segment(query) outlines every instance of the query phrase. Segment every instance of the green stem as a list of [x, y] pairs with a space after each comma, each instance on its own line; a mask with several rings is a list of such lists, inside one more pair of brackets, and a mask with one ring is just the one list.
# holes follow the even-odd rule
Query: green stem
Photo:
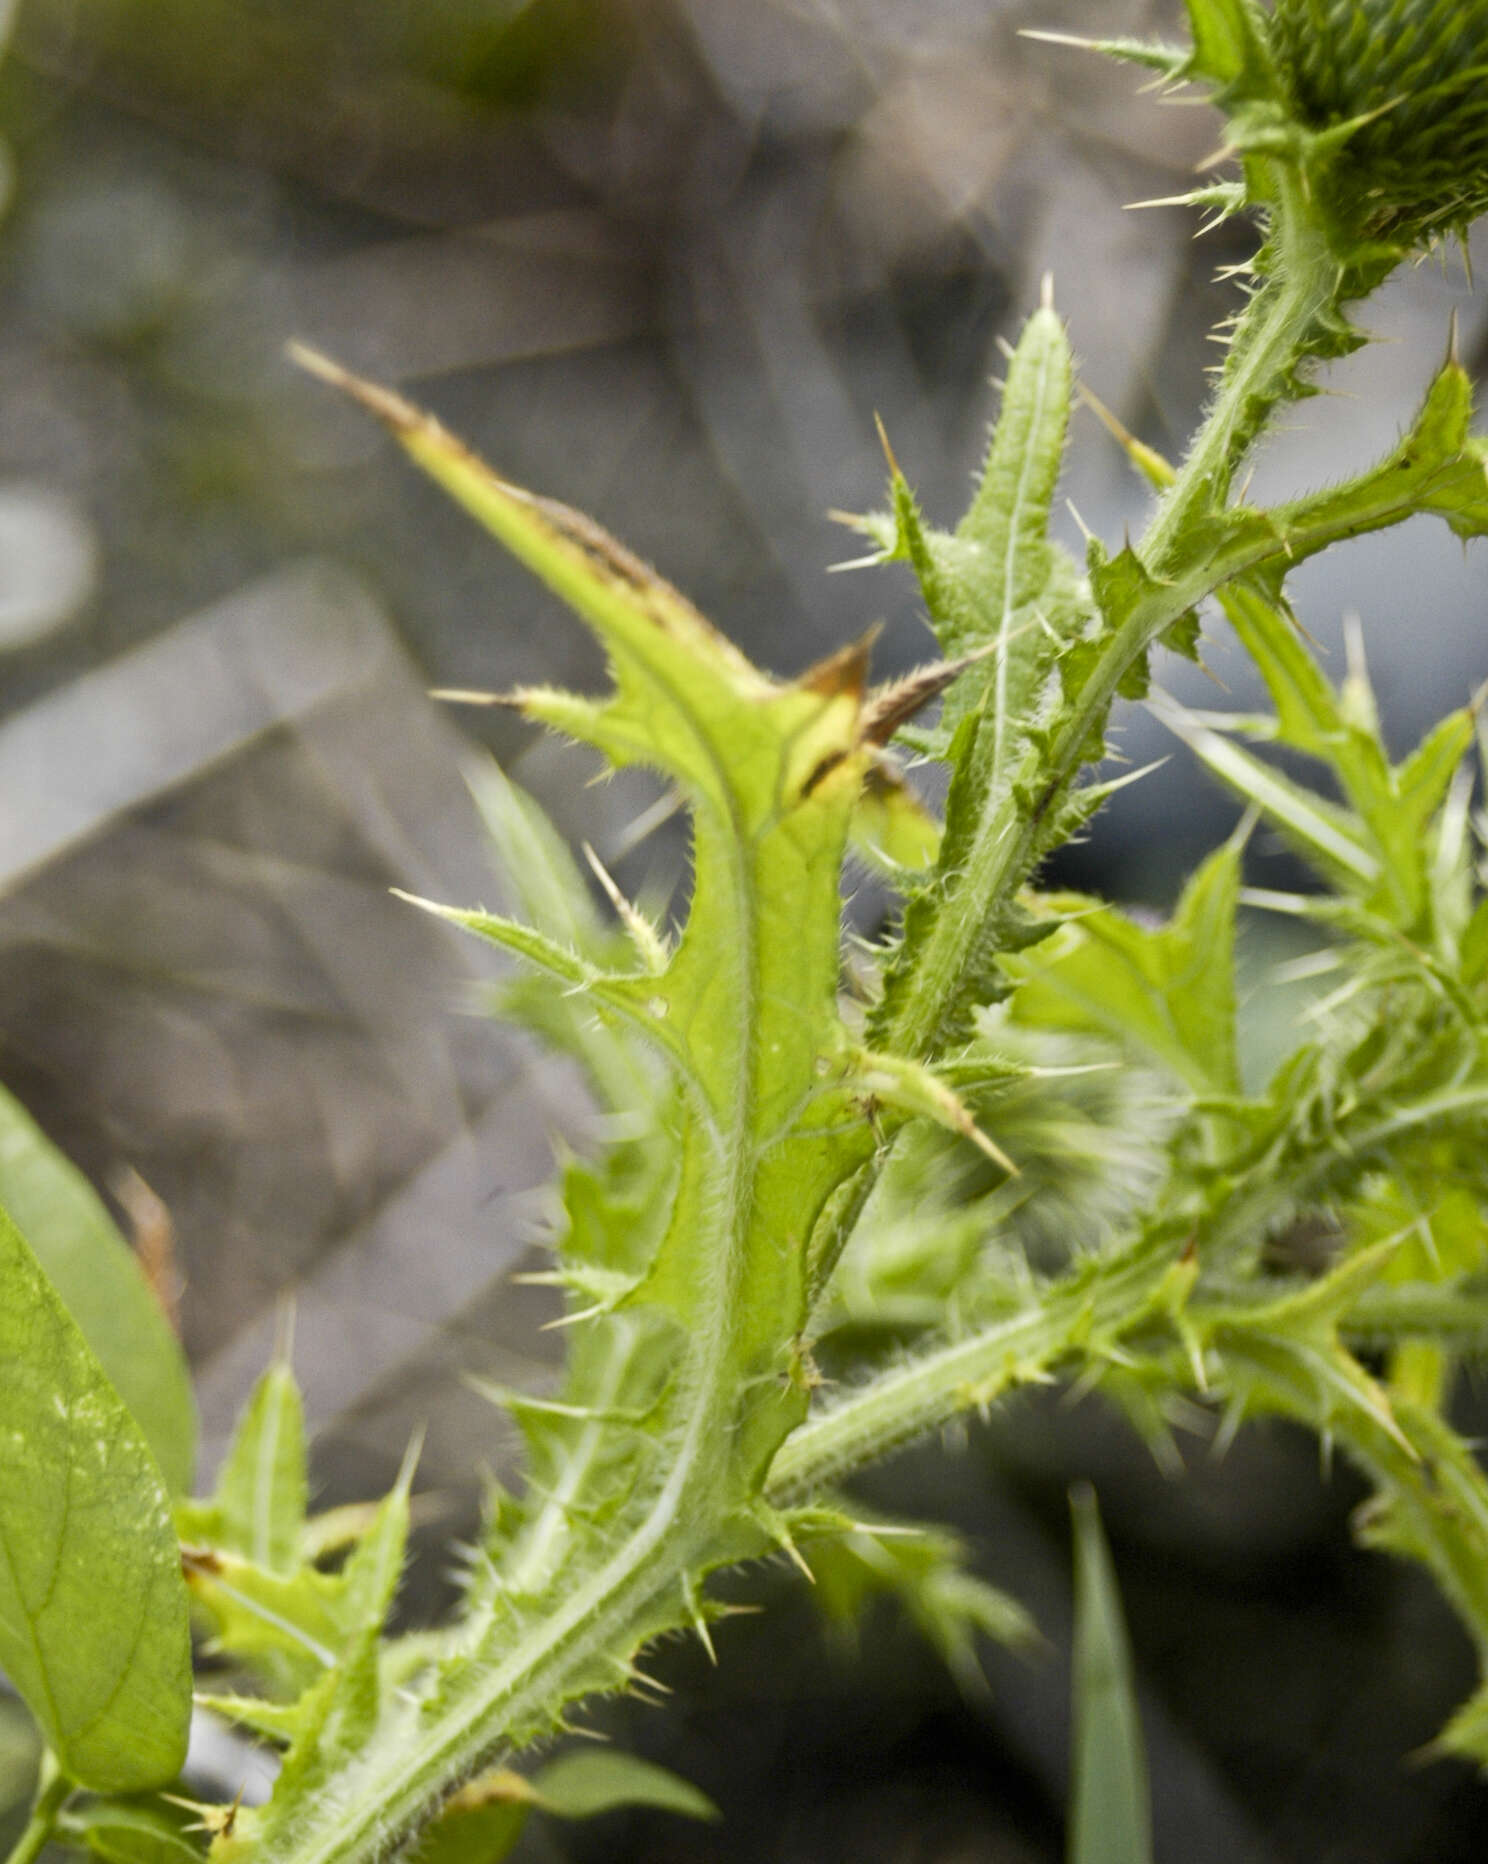
[[27, 1823], [9, 1854], [5, 1864], [33, 1864], [51, 1837], [64, 1802], [73, 1788], [73, 1784], [61, 1771], [50, 1750], [43, 1753], [35, 1795]]
[[905, 1362], [804, 1424], [786, 1440], [771, 1467], [767, 1496], [772, 1506], [784, 1507], [838, 1481], [967, 1410], [984, 1407], [1014, 1385], [1045, 1379], [1050, 1369], [1091, 1336], [1112, 1338], [1139, 1325], [1165, 1304], [1175, 1269], [1166, 1236], [1159, 1241], [1143, 1238], [1123, 1255], [1106, 1258], [1093, 1270], [1071, 1276], [1030, 1309]]
[[1170, 490], [1164, 495], [1137, 551], [1153, 576], [1165, 575], [1195, 514], [1223, 508], [1234, 477], [1274, 405], [1298, 392], [1297, 371], [1319, 335], [1322, 321], [1338, 306], [1341, 277], [1315, 209], [1309, 204], [1299, 171], [1287, 163], [1269, 164], [1276, 200], [1269, 242], [1274, 251], [1268, 275], [1236, 323], [1219, 391]]
[[[773, 1506], [789, 1505], [968, 1410], [984, 1406], [1013, 1385], [1042, 1378], [1068, 1356], [1095, 1340], [1113, 1341], [1174, 1306], [1173, 1295], [1183, 1293], [1174, 1244], [1188, 1226], [1172, 1213], [1157, 1215], [1148, 1231], [1119, 1251], [1054, 1286], [1036, 1306], [913, 1357], [808, 1420], [788, 1438], [772, 1464], [767, 1494]], [[1384, 1114], [1360, 1107], [1356, 1125], [1285, 1169], [1266, 1171], [1226, 1202], [1218, 1217], [1203, 1229], [1202, 1252], [1206, 1266], [1231, 1260], [1240, 1248], [1252, 1248], [1281, 1214], [1319, 1195], [1342, 1157], [1358, 1162], [1383, 1154], [1393, 1142], [1485, 1111], [1488, 1086], [1453, 1087]]]

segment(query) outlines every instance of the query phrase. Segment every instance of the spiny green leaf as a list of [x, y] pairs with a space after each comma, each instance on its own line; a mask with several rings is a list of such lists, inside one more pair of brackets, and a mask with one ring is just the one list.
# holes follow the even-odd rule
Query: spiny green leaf
[[1434, 1409], [1400, 1397], [1387, 1407], [1380, 1400], [1339, 1402], [1335, 1386], [1318, 1376], [1317, 1349], [1285, 1334], [1256, 1329], [1230, 1330], [1221, 1371], [1227, 1380], [1239, 1375], [1238, 1391], [1244, 1409], [1289, 1415], [1336, 1441], [1375, 1483], [1377, 1498], [1355, 1516], [1355, 1528], [1364, 1544], [1423, 1562], [1470, 1630], [1482, 1662], [1488, 1651], [1488, 1483], [1471, 1450]]
[[[379, 1508], [374, 1523], [336, 1579], [336, 1592], [325, 1600], [337, 1643], [320, 1652], [326, 1666], [297, 1702], [291, 1742], [266, 1805], [238, 1813], [231, 1845], [217, 1847], [224, 1856], [271, 1842], [300, 1816], [339, 1766], [359, 1759], [380, 1721], [400, 1706], [396, 1686], [383, 1688], [378, 1644], [401, 1573], [409, 1522], [409, 1494], [415, 1458], [409, 1454], [394, 1487]], [[323, 1576], [304, 1573], [301, 1579]]]
[[613, 929], [603, 923], [588, 887], [565, 841], [535, 799], [510, 779], [494, 759], [484, 759], [467, 768], [466, 779], [492, 843], [501, 874], [513, 891], [525, 922], [551, 940], [600, 964], [617, 960], [622, 946]]
[[842, 1057], [845, 1077], [864, 1098], [918, 1115], [972, 1143], [999, 1167], [1015, 1176], [1017, 1168], [997, 1144], [979, 1128], [971, 1112], [943, 1079], [923, 1064], [850, 1046]]
[[271, 1572], [227, 1551], [185, 1548], [185, 1572], [193, 1600], [209, 1620], [213, 1645], [271, 1678], [276, 1684], [294, 1690], [307, 1686], [335, 1663], [342, 1641], [343, 1624], [337, 1607], [342, 1585], [341, 1577], [303, 1567], [289, 1575]]
[[827, 1536], [811, 1546], [812, 1598], [830, 1618], [848, 1626], [857, 1623], [874, 1596], [896, 1597], [969, 1698], [986, 1695], [987, 1685], [978, 1654], [977, 1639], [984, 1636], [1008, 1645], [1027, 1648], [1037, 1643], [1037, 1631], [1028, 1613], [1017, 1601], [968, 1570], [968, 1551], [956, 1534], [916, 1523], [900, 1523], [853, 1505], [860, 1524], [843, 1533]]
[[[693, 1072], [693, 1056], [682, 1025], [670, 1016], [670, 1000], [655, 984], [659, 975], [652, 972], [641, 978], [618, 976], [524, 923], [491, 914], [446, 906], [394, 890], [400, 898], [508, 950], [587, 1003], [608, 1009], [634, 1033], [652, 1045], [702, 1095], [707, 1087]], [[595, 1056], [593, 1043], [560, 1029], [549, 1031], [564, 1040], [596, 1069], [600, 1084], [608, 1084], [615, 1070], [611, 1058]], [[593, 1009], [574, 1012], [592, 1020]]]
[[[184, 1568], [193, 1599], [211, 1626], [215, 1648], [239, 1659], [292, 1699], [342, 1667], [385, 1617], [406, 1533], [408, 1468], [357, 1534], [354, 1550], [338, 1573], [322, 1572], [306, 1561], [300, 1522], [292, 1535], [286, 1501], [294, 1502], [295, 1456], [276, 1469], [271, 1459], [260, 1472], [271, 1510], [277, 1506], [282, 1540], [295, 1554], [279, 1567], [268, 1567], [233, 1552], [226, 1541], [185, 1549]], [[264, 1421], [261, 1389], [246, 1412], [240, 1443], [269, 1445], [258, 1428]], [[225, 1471], [231, 1494], [240, 1477], [249, 1484], [256, 1472], [250, 1460], [240, 1472]], [[185, 1524], [214, 1526], [211, 1509], [204, 1508], [202, 1522]], [[215, 1512], [232, 1521], [232, 1508]]]
[[[1081, 651], [1077, 640], [1091, 618], [1090, 598], [1072, 561], [1047, 535], [1068, 420], [1072, 366], [1065, 329], [1047, 300], [1027, 323], [1010, 361], [1002, 406], [976, 497], [953, 536], [927, 529], [896, 465], [891, 473], [897, 532], [890, 556], [902, 556], [914, 564], [936, 636], [946, 654], [986, 653], [950, 688], [930, 748], [953, 765], [945, 828], [935, 868], [907, 896], [901, 945], [886, 975], [883, 1001], [873, 1014], [872, 1035], [877, 1043], [898, 1046], [898, 1029], [918, 1017], [925, 994], [945, 994], [952, 970], [960, 980], [942, 1014], [960, 1027], [975, 1000], [997, 990], [993, 953], [1014, 939], [1013, 912], [996, 913], [990, 924], [974, 871], [977, 852], [1018, 787], [1058, 699], [1055, 665]], [[1022, 806], [1030, 816], [1039, 809], [1032, 793]]]
[[174, 1777], [184, 1760], [191, 1699], [187, 1603], [165, 1489], [146, 1441], [13, 1222], [0, 1211], [0, 1481], [0, 1664], [31, 1709], [65, 1773], [100, 1792], [127, 1792], [158, 1786]]
[[1068, 1851], [1069, 1864], [1151, 1864], [1151, 1836], [1146, 1769], [1129, 1645], [1114, 1574], [1092, 1491], [1080, 1487], [1070, 1497], [1075, 1536], [1075, 1619], [1073, 1669], [1074, 1717], [1071, 1808]]
[[[677, 1216], [637, 1297], [671, 1309], [689, 1327], [701, 1319], [708, 1279], [696, 1273], [696, 1223], [681, 1211], [723, 1164], [709, 1130], [736, 1119], [743, 1041], [762, 1044], [772, 1056], [769, 1099], [754, 1112], [764, 1131], [814, 1091], [817, 1057], [833, 1040], [837, 959], [837, 875], [850, 812], [869, 759], [858, 735], [863, 669], [861, 654], [841, 655], [786, 687], [758, 672], [677, 593], [580, 515], [509, 486], [408, 405], [323, 364], [315, 364], [385, 418], [411, 454], [575, 608], [600, 637], [615, 670], [616, 691], [602, 704], [544, 692], [521, 695], [529, 712], [591, 741], [616, 762], [645, 761], [679, 780], [694, 810], [694, 908], [684, 937], [662, 977], [609, 984], [618, 999], [629, 997], [666, 1039], [701, 1101]], [[799, 1263], [770, 1243], [780, 1294], [751, 1322], [760, 1350], [776, 1351], [782, 1317], [800, 1306]], [[749, 1028], [749, 1004], [767, 1005], [772, 1035]], [[822, 1132], [831, 1118], [826, 1109], [807, 1113], [806, 1126]], [[774, 1154], [758, 1167], [762, 1185], [778, 1177]], [[759, 1230], [785, 1220], [764, 1202]], [[823, 1161], [833, 1180], [844, 1166]]]
[[1189, 48], [1123, 37], [1092, 39], [1068, 33], [1023, 27], [1018, 35], [1026, 39], [1093, 52], [1150, 68], [1172, 78], [1181, 77], [1189, 58]]
[[[1447, 927], [1467, 909], [1442, 896], [1435, 841], [1427, 829], [1441, 809], [1473, 738], [1473, 716], [1464, 709], [1441, 719], [1414, 753], [1395, 769], [1388, 762], [1360, 645], [1351, 639], [1351, 671], [1337, 694], [1302, 645], [1290, 617], [1252, 588], [1237, 587], [1221, 592], [1221, 602], [1239, 638], [1263, 675], [1276, 707], [1274, 740], [1322, 761], [1335, 777], [1354, 816], [1213, 735], [1210, 724], [1164, 700], [1154, 708], [1228, 782], [1261, 806], [1332, 880], [1358, 893], [1397, 930], [1421, 937], [1432, 919]], [[1230, 728], [1255, 731], [1250, 721], [1237, 717]]]
[[1380, 878], [1372, 897], [1402, 929], [1414, 928], [1429, 900], [1427, 824], [1440, 808], [1472, 739], [1472, 720], [1466, 710], [1447, 715], [1399, 768], [1390, 768], [1360, 650], [1342, 693], [1336, 694], [1302, 644], [1290, 619], [1252, 590], [1236, 588], [1220, 597], [1241, 641], [1263, 674], [1277, 709], [1276, 740], [1316, 758], [1330, 768], [1365, 829], [1380, 860]]
[[[466, 777], [492, 839], [498, 866], [524, 916], [522, 920], [494, 921], [483, 931], [527, 959], [529, 968], [498, 986], [494, 1007], [583, 1064], [602, 1103], [649, 1126], [657, 1092], [657, 1072], [636, 1033], [593, 1014], [583, 987], [576, 985], [572, 959], [589, 968], [577, 974], [600, 978], [635, 964], [635, 955], [621, 929], [603, 919], [573, 855], [541, 807], [491, 760], [470, 767]], [[540, 949], [524, 949], [519, 940], [535, 934], [547, 943]], [[498, 926], [518, 927], [515, 943], [500, 937]], [[545, 959], [553, 951], [562, 955], [556, 968]]]
[[14, 1097], [0, 1088], [0, 1204], [11, 1213], [52, 1284], [121, 1397], [136, 1418], [172, 1492], [184, 1492], [191, 1484], [196, 1432], [195, 1411], [182, 1350], [136, 1259], [88, 1181], [42, 1133]]
[[[1287, 1407], [1303, 1416], [1324, 1439], [1354, 1443], [1362, 1433], [1372, 1440], [1387, 1439], [1409, 1459], [1416, 1453], [1402, 1430], [1390, 1397], [1335, 1335], [1324, 1337], [1324, 1329], [1303, 1323], [1292, 1332], [1270, 1325], [1271, 1315], [1263, 1325], [1248, 1320], [1243, 1329], [1232, 1319], [1216, 1326], [1211, 1336], [1222, 1371], [1218, 1381], [1237, 1394], [1243, 1412]], [[1277, 1404], [1276, 1393], [1285, 1386], [1289, 1391], [1288, 1406]]]
[[1310, 791], [1267, 764], [1175, 702], [1165, 697], [1151, 701], [1152, 709], [1217, 776], [1262, 810], [1329, 880], [1349, 890], [1371, 893], [1381, 878], [1381, 863], [1356, 819], [1338, 805]]
[[[865, 641], [784, 684], [752, 668], [683, 599], [580, 516], [508, 485], [405, 403], [320, 365], [388, 421], [406, 448], [576, 609], [606, 648], [615, 685], [599, 700], [542, 690], [516, 696], [529, 715], [595, 745], [613, 762], [641, 761], [665, 772], [692, 813], [694, 871], [690, 914], [678, 942], [654, 963], [567, 950], [553, 936], [507, 921], [476, 924], [558, 978], [654, 1047], [674, 1079], [665, 1094], [647, 1096], [664, 1143], [620, 1142], [594, 1168], [569, 1172], [570, 1212], [555, 1278], [607, 1283], [601, 1311], [575, 1321], [568, 1372], [552, 1409], [520, 1408], [531, 1463], [525, 1494], [494, 1510], [471, 1568], [466, 1627], [423, 1677], [379, 1704], [376, 1725], [359, 1754], [314, 1733], [297, 1739], [268, 1814], [244, 1825], [245, 1838], [271, 1856], [291, 1850], [308, 1827], [327, 1830], [326, 1768], [409, 1782], [453, 1726], [474, 1765], [491, 1752], [498, 1726], [516, 1744], [552, 1731], [569, 1697], [631, 1685], [630, 1654], [647, 1638], [686, 1620], [685, 1597], [713, 1565], [767, 1550], [755, 1498], [771, 1455], [807, 1406], [813, 1377], [800, 1335], [806, 1316], [808, 1242], [823, 1205], [874, 1151], [872, 1128], [839, 1070], [840, 869], [857, 792], [910, 694], [867, 695]], [[538, 1641], [551, 1648], [545, 1685], [520, 1677], [511, 1697], [511, 1651]], [[698, 1537], [686, 1574], [653, 1558], [657, 1540]], [[342, 1665], [311, 1689], [311, 1707], [333, 1689]], [[362, 1677], [357, 1701], [373, 1701], [375, 1678]], [[424, 1805], [410, 1786], [405, 1823]]]
[[1060, 646], [1076, 634], [1089, 616], [1074, 564], [1048, 534], [1049, 516], [1061, 466], [1070, 405], [1072, 362], [1064, 326], [1048, 301], [1028, 321], [1009, 362], [1001, 409], [975, 496], [954, 535], [913, 530], [908, 553], [918, 567], [932, 627], [946, 657], [986, 650], [987, 660], [962, 676], [946, 698], [938, 739], [945, 753], [961, 720], [975, 713], [980, 721], [977, 744], [987, 783], [1003, 783], [1019, 757], [1028, 728], [1036, 722], [1049, 667]]
[[[308, 1487], [303, 1409], [298, 1386], [288, 1362], [277, 1360], [262, 1375], [241, 1414], [219, 1475], [212, 1506], [215, 1544], [271, 1572], [290, 1575], [300, 1563]], [[182, 1522], [183, 1538], [194, 1538], [191, 1523]]]
[[1253, 588], [1238, 584], [1224, 591], [1221, 600], [1235, 633], [1264, 680], [1276, 711], [1277, 741], [1330, 763], [1349, 757], [1361, 737], [1360, 755], [1367, 755], [1368, 734], [1351, 734], [1341, 713], [1334, 690], [1303, 641], [1294, 622]]
[[1056, 937], [1029, 953], [1007, 956], [1002, 963], [1019, 985], [1011, 1006], [1013, 1017], [1032, 1027], [1092, 1030], [1114, 1036], [1163, 1064], [1196, 1092], [1232, 1093], [1239, 1087], [1235, 1044], [1234, 929], [1242, 846], [1234, 839], [1210, 858], [1187, 885], [1168, 926], [1151, 931], [1109, 907], [1095, 908], [1073, 897], [1059, 903], [1070, 916]]
[[1488, 534], [1488, 441], [1470, 435], [1474, 386], [1466, 370], [1453, 357], [1439, 370], [1409, 431], [1377, 467], [1335, 487], [1277, 507], [1271, 515], [1292, 561], [1340, 539], [1392, 525], [1415, 513], [1433, 513], [1445, 519], [1453, 531], [1465, 540]]

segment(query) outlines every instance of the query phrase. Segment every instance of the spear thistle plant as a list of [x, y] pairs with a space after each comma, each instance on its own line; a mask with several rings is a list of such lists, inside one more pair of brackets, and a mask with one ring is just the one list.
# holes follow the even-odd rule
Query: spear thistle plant
[[[1210, 408], [1180, 464], [1125, 443], [1161, 495], [1142, 539], [1077, 562], [1048, 534], [1073, 385], [1069, 343], [1049, 293], [1021, 332], [977, 495], [954, 533], [931, 527], [892, 456], [886, 510], [859, 520], [875, 560], [911, 566], [941, 657], [916, 675], [875, 688], [861, 641], [787, 682], [756, 669], [677, 592], [576, 512], [505, 482], [414, 407], [305, 351], [299, 358], [381, 418], [412, 457], [571, 606], [607, 651], [614, 686], [600, 699], [532, 687], [505, 701], [611, 762], [660, 771], [691, 811], [694, 876], [683, 923], [658, 925], [622, 899], [604, 916], [549, 823], [494, 767], [479, 792], [519, 908], [513, 916], [431, 906], [520, 961], [505, 1009], [578, 1058], [625, 1136], [567, 1170], [553, 1276], [569, 1302], [566, 1369], [554, 1395], [500, 1392], [528, 1445], [524, 1491], [493, 1498], [452, 1624], [409, 1636], [384, 1632], [403, 1557], [412, 1470], [360, 1521], [307, 1519], [303, 1419], [287, 1366], [265, 1373], [210, 1498], [187, 1502], [191, 1422], [176, 1363], [97, 1204], [14, 1106], [4, 1109], [0, 1239], [0, 1662], [41, 1727], [48, 1755], [16, 1864], [51, 1840], [141, 1864], [198, 1853], [171, 1799], [190, 1711], [189, 1612], [236, 1680], [202, 1701], [281, 1752], [268, 1803], [198, 1809], [220, 1864], [351, 1864], [405, 1850], [447, 1864], [499, 1857], [533, 1805], [574, 1814], [630, 1793], [698, 1809], [683, 1787], [617, 1761], [513, 1767], [595, 1695], [634, 1686], [645, 1645], [688, 1625], [712, 1650], [712, 1572], [782, 1549], [844, 1596], [893, 1589], [955, 1667], [973, 1663], [976, 1634], [1017, 1635], [1018, 1608], [964, 1571], [952, 1537], [859, 1513], [839, 1486], [899, 1444], [1050, 1375], [1101, 1384], [1158, 1440], [1175, 1400], [1201, 1395], [1229, 1433], [1257, 1413], [1297, 1419], [1353, 1459], [1374, 1487], [1364, 1538], [1427, 1565], [1488, 1665], [1488, 1483], [1446, 1414], [1456, 1367], [1488, 1338], [1488, 898], [1472, 785], [1475, 716], [1456, 711], [1392, 765], [1361, 673], [1333, 686], [1289, 611], [1285, 581], [1296, 564], [1344, 539], [1432, 512], [1466, 540], [1488, 532], [1488, 444], [1470, 432], [1471, 384], [1450, 350], [1396, 448], [1351, 480], [1263, 509], [1235, 487], [1276, 410], [1308, 393], [1314, 366], [1362, 343], [1350, 306], [1425, 243], [1460, 231], [1488, 201], [1488, 3], [1187, 0], [1192, 45], [1104, 47], [1214, 95], [1240, 177], [1195, 190], [1200, 208], [1257, 215], [1263, 231]], [[1040, 864], [1091, 819], [1111, 785], [1093, 779], [1114, 698], [1148, 695], [1152, 650], [1197, 653], [1202, 604], [1221, 609], [1267, 685], [1270, 717], [1199, 717], [1151, 693], [1174, 732], [1312, 865], [1318, 891], [1255, 900], [1315, 926], [1339, 982], [1265, 1088], [1248, 1091], [1236, 1063], [1233, 947], [1244, 833], [1210, 856], [1155, 931], [1096, 901], [1038, 891]], [[893, 876], [904, 902], [894, 937], [843, 971], [839, 876], [850, 845]], [[1322, 1218], [1336, 1243], [1321, 1269], [1286, 1268], [1269, 1246], [1294, 1223]], [[1440, 1749], [1488, 1763], [1488, 1684], [1442, 1732]], [[902, 780], [903, 755], [948, 767], [945, 821], [932, 821]], [[1322, 768], [1314, 789], [1258, 757], [1253, 742], [1281, 744]]]

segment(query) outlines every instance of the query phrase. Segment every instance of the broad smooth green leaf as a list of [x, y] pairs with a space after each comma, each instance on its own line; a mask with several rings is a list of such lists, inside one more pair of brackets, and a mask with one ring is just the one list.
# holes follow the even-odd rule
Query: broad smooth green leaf
[[1151, 1864], [1151, 1842], [1147, 1779], [1129, 1646], [1115, 1580], [1093, 1493], [1084, 1487], [1070, 1497], [1075, 1538], [1074, 1735], [1068, 1864]]
[[47, 1276], [140, 1427], [173, 1494], [190, 1489], [195, 1451], [195, 1413], [183, 1352], [136, 1260], [90, 1183], [45, 1136], [13, 1097], [0, 1087], [0, 1201], [22, 1231]]
[[0, 1663], [31, 1709], [62, 1769], [81, 1784], [106, 1793], [142, 1790], [173, 1779], [184, 1759], [192, 1697], [187, 1599], [165, 1488], [146, 1441], [13, 1222], [0, 1212], [0, 1593]]

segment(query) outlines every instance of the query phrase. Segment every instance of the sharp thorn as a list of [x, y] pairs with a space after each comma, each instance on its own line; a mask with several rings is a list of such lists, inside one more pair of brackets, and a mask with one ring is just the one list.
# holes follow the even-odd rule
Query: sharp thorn
[[892, 476], [898, 480], [904, 478], [892, 448], [881, 416], [875, 410], [874, 421], [877, 434]]

